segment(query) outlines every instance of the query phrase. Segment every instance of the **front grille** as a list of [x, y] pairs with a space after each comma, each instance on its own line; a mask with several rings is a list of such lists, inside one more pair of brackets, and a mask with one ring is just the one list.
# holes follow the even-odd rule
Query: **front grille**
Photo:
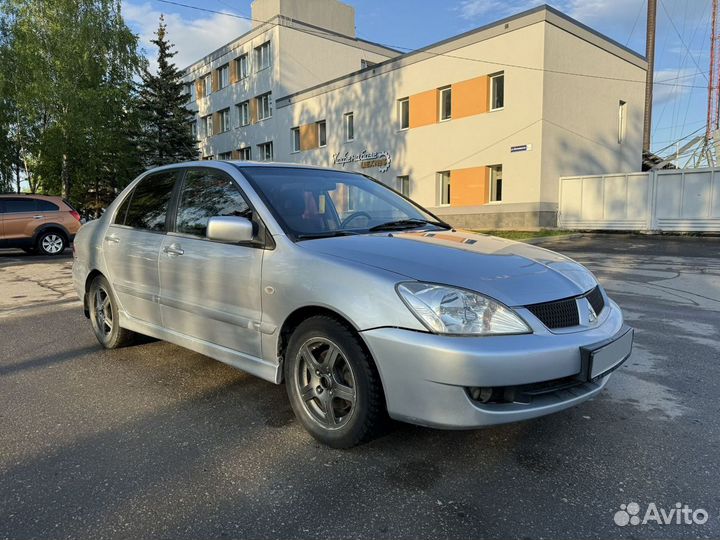
[[591, 305], [597, 316], [600, 314], [604, 307], [604, 298], [601, 291], [599, 286], [596, 286], [591, 292], [587, 294], [587, 299]]
[[574, 298], [551, 302], [535, 304], [526, 306], [546, 327], [551, 329], [575, 326], [579, 325], [579, 315], [576, 300]]

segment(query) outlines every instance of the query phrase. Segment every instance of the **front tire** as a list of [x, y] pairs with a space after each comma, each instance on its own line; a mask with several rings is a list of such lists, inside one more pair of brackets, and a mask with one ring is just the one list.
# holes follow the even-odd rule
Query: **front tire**
[[67, 241], [64, 235], [56, 231], [47, 231], [40, 234], [38, 238], [36, 248], [41, 255], [51, 256], [61, 255], [67, 246]]
[[88, 294], [88, 303], [91, 325], [98, 341], [105, 349], [113, 349], [126, 346], [132, 343], [135, 337], [135, 333], [119, 326], [119, 310], [117, 301], [106, 278], [100, 275], [95, 277], [90, 286]]
[[284, 369], [287, 393], [296, 416], [308, 432], [319, 441], [334, 448], [348, 448], [369, 440], [378, 434], [384, 423], [386, 416], [381, 382], [373, 361], [354, 332], [336, 319], [326, 316], [314, 316], [299, 325], [292, 335], [288, 345]]

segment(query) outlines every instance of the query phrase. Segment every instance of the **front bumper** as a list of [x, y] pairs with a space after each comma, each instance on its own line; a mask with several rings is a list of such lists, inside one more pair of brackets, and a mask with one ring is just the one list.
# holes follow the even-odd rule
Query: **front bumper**
[[[482, 403], [470, 397], [468, 389], [475, 387], [525, 387], [546, 381], [580, 379], [582, 370], [587, 368], [587, 348], [606, 344], [625, 332], [621, 311], [614, 302], [609, 301], [599, 325], [579, 332], [556, 334], [550, 332], [510, 336], [478, 337], [462, 337], [444, 336], [395, 328], [380, 328], [361, 332], [378, 367], [385, 392], [389, 415], [396, 419], [427, 426], [454, 429], [473, 428], [524, 420], [556, 412], [578, 404], [598, 394], [609, 380], [609, 373], [594, 380], [561, 385], [554, 391], [536, 393], [531, 399], [498, 403]], [[623, 362], [626, 358], [618, 358], [618, 364]]]

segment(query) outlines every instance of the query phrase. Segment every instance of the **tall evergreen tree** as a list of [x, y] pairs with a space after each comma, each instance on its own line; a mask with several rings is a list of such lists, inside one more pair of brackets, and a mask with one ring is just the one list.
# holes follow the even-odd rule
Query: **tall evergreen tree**
[[148, 167], [189, 160], [197, 159], [198, 153], [196, 141], [192, 135], [190, 125], [194, 117], [193, 113], [186, 108], [187, 96], [184, 94], [180, 71], [171, 60], [178, 52], [172, 50], [174, 45], [168, 42], [166, 27], [162, 14], [156, 36], [152, 41], [158, 48], [158, 67], [157, 74], [152, 73], [145, 67], [142, 76], [142, 84], [139, 89], [139, 100], [138, 109], [143, 127], [139, 143], [142, 157]]

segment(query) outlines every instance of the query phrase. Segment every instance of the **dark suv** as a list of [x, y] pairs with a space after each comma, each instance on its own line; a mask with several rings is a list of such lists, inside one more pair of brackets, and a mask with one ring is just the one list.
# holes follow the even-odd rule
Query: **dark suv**
[[20, 248], [29, 253], [37, 252], [46, 255], [60, 255], [73, 239], [81, 224], [81, 215], [61, 197], [33, 195], [19, 195], [0, 195], [0, 247], [13, 247]]

